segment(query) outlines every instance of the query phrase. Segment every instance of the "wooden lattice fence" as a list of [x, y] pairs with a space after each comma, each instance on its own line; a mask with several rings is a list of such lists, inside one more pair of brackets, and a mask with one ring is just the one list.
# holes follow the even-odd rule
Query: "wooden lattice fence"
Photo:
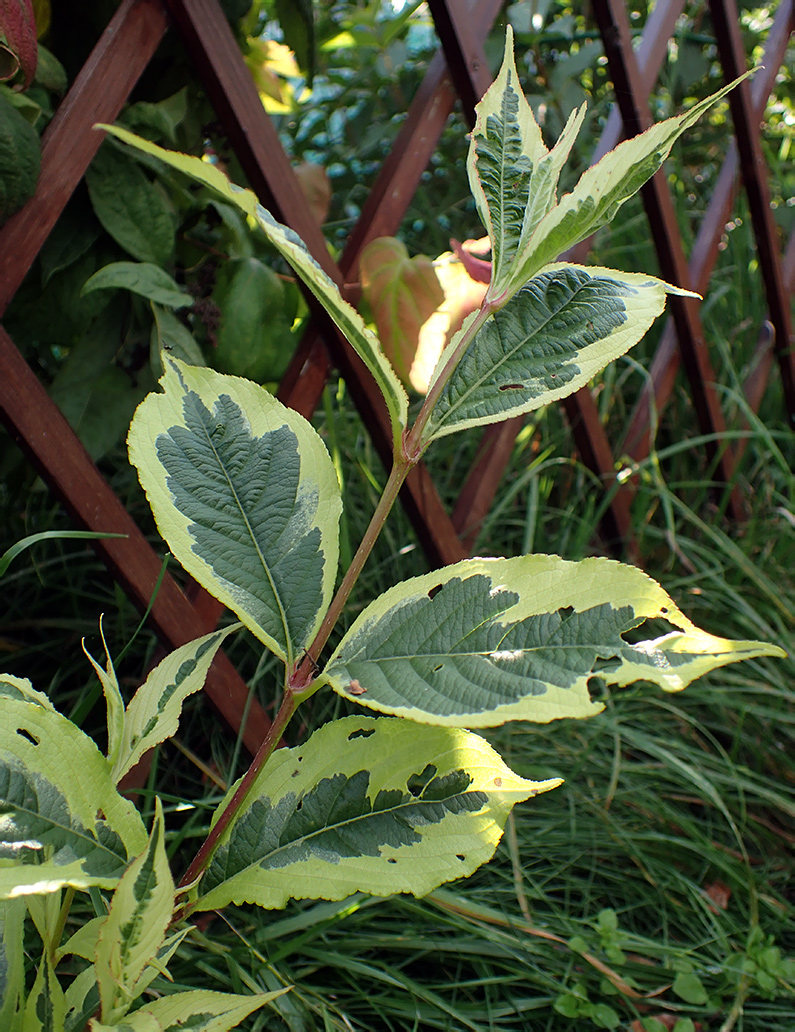
[[[501, 0], [428, 0], [442, 48], [432, 60], [338, 264], [332, 262], [319, 227], [314, 223], [272, 122], [265, 111], [217, 0], [124, 0], [47, 128], [43, 140], [41, 173], [35, 196], [0, 230], [0, 314], [1, 318], [99, 147], [102, 135], [92, 130], [94, 123], [114, 121], [166, 33], [178, 32], [253, 189], [275, 216], [295, 229], [340, 289], [355, 279], [359, 257], [369, 240], [396, 233], [456, 100], [472, 124], [475, 104], [491, 81], [482, 43], [500, 11]], [[780, 376], [789, 419], [795, 418], [795, 372], [789, 300], [795, 278], [795, 243], [779, 254], [757, 128], [795, 25], [795, 1], [781, 0], [770, 35], [762, 71], [730, 94], [734, 133], [713, 195], [689, 259], [682, 244], [664, 174], [658, 174], [644, 189], [643, 198], [664, 279], [704, 293], [740, 180], [748, 196], [769, 318], [759, 329], [759, 361], [745, 394], [750, 407], [757, 409], [770, 375]], [[97, 541], [96, 548], [131, 599], [142, 609], [150, 603], [162, 563], [97, 469], [53, 402], [0, 324], [0, 413], [9, 429], [81, 528], [126, 535]], [[634, 413], [624, 450], [637, 462], [650, 453], [650, 413], [668, 402], [679, 365], [684, 367], [694, 407], [720, 480], [732, 486], [730, 515], [741, 520], [745, 511], [735, 477], [740, 450], [720, 440], [726, 426], [696, 301], [672, 296], [670, 318], [653, 362], [648, 383]], [[439, 565], [466, 557], [497, 490], [521, 423], [514, 420], [487, 430], [452, 513], [443, 507], [428, 472], [420, 465], [409, 477], [401, 497], [431, 564]], [[638, 48], [633, 48], [626, 10], [620, 0], [592, 0], [618, 102], [601, 137], [593, 159], [650, 124], [648, 101], [685, 0], [658, 0]], [[361, 362], [319, 308], [281, 384], [280, 399], [308, 417], [315, 409], [332, 367], [341, 370], [363, 421], [386, 462], [392, 454], [382, 397]], [[603, 529], [606, 542], [631, 550], [631, 481], [616, 485], [614, 455], [590, 391], [584, 388], [564, 403], [579, 454], [610, 492]], [[150, 620], [163, 645], [171, 649], [212, 629], [221, 613], [218, 604], [198, 588], [184, 593], [167, 574], [152, 606]], [[254, 752], [269, 723], [258, 704], [246, 706], [248, 689], [225, 657], [218, 657], [207, 683], [208, 695], [234, 730], [247, 710], [243, 741]], [[746, 70], [735, 0], [710, 0], [720, 61], [728, 81]], [[582, 262], [590, 249], [586, 240], [567, 258]]]

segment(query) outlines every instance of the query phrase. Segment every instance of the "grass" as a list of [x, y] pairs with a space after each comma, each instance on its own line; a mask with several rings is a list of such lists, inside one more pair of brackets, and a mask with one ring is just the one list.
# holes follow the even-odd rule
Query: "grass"
[[[526, 777], [562, 776], [564, 786], [517, 810], [493, 861], [467, 882], [445, 886], [422, 901], [407, 897], [295, 903], [278, 915], [232, 907], [190, 937], [172, 969], [177, 987], [204, 985], [241, 993], [292, 984], [294, 990], [247, 1024], [249, 1029], [571, 1030], [618, 1027], [659, 1014], [690, 1020], [714, 1032], [789, 1032], [794, 1026], [795, 969], [781, 958], [795, 954], [791, 874], [795, 821], [795, 727], [791, 703], [794, 663], [788, 660], [757, 660], [716, 672], [675, 696], [642, 686], [615, 693], [595, 720], [539, 727], [511, 724], [488, 734], [513, 768]], [[656, 450], [637, 468], [633, 523], [646, 571], [658, 578], [691, 618], [714, 633], [776, 641], [792, 652], [795, 600], [793, 439], [772, 389], [758, 418], [747, 412], [737, 387], [745, 360], [719, 328], [727, 314], [712, 305], [710, 331], [721, 359], [731, 431], [747, 442], [740, 472], [751, 514], [742, 528], [728, 522], [703, 458], [703, 439], [680, 430], [689, 422], [689, 401], [681, 388], [660, 420]], [[82, 715], [86, 729], [101, 727], [103, 713], [85, 705], [95, 686], [79, 647], [83, 635], [94, 645], [100, 611], [115, 655], [132, 637], [139, 619], [83, 541], [44, 541], [14, 561], [3, 580], [13, 605], [0, 630], [7, 668], [47, 690], [65, 712]], [[480, 553], [512, 554], [532, 548], [576, 558], [591, 550], [604, 493], [574, 457], [560, 411], [538, 413], [519, 436], [501, 490], [477, 541]], [[166, 803], [172, 853], [187, 857], [201, 836], [224, 783], [241, 773], [241, 750], [198, 696], [188, 702], [176, 746], [162, 747], [140, 801], [147, 811], [155, 788]], [[385, 476], [342, 386], [334, 385], [317, 420], [345, 482], [344, 550], [356, 547]], [[396, 579], [421, 572], [426, 566], [404, 513], [395, 511], [362, 578], [345, 619]], [[9, 480], [5, 503], [9, 540], [71, 524], [20, 466]], [[643, 352], [612, 367], [604, 416], [616, 435], [643, 380]], [[472, 459], [474, 436], [442, 442], [428, 457], [442, 495], [450, 502]], [[273, 704], [273, 664], [243, 635], [231, 644], [231, 655], [266, 706]], [[154, 652], [153, 638], [144, 630], [119, 667], [123, 685], [131, 692]], [[345, 709], [338, 697], [320, 694], [289, 732], [296, 739]], [[109, 463], [117, 492], [146, 520], [143, 504], [119, 456]]]
[[[236, 992], [295, 987], [243, 1027], [252, 1030], [446, 1030], [572, 1032], [602, 1027], [634, 1028], [657, 1015], [681, 1019], [677, 1032], [793, 1032], [795, 1024], [795, 923], [791, 876], [795, 826], [795, 718], [792, 707], [795, 606], [795, 440], [785, 421], [775, 370], [759, 416], [749, 412], [740, 389], [753, 357], [763, 306], [758, 278], [750, 272], [748, 219], [731, 232], [702, 313], [725, 403], [730, 441], [746, 443], [739, 476], [751, 513], [742, 527], [725, 519], [725, 494], [717, 493], [682, 379], [659, 423], [652, 454], [634, 469], [633, 527], [646, 571], [658, 579], [691, 618], [714, 633], [774, 641], [790, 651], [788, 660], [757, 660], [718, 671], [673, 696], [642, 685], [608, 696], [604, 714], [590, 721], [537, 726], [511, 724], [487, 733], [513, 768], [526, 777], [562, 776], [564, 786], [516, 809], [493, 861], [465, 883], [446, 885], [421, 901], [408, 897], [293, 903], [281, 914], [233, 907], [192, 932], [171, 968], [176, 989], [203, 986]], [[96, 687], [79, 645], [83, 635], [96, 655], [99, 613], [114, 656], [132, 640], [139, 618], [84, 542], [44, 541], [15, 560], [2, 580], [9, 611], [0, 624], [0, 645], [7, 670], [30, 679], [90, 731], [101, 729], [104, 713], [90, 702]], [[577, 459], [560, 409], [535, 413], [516, 441], [512, 461], [475, 547], [480, 554], [510, 555], [535, 549], [577, 558], [594, 551], [604, 490]], [[198, 695], [186, 706], [177, 741], [158, 750], [140, 805], [149, 812], [154, 791], [163, 797], [176, 865], [194, 849], [226, 784], [242, 772], [241, 747]], [[343, 479], [346, 504], [341, 531], [343, 565], [362, 534], [386, 476], [341, 384], [329, 387], [317, 421]], [[30, 533], [71, 528], [71, 523], [5, 441], [0, 499], [9, 543]], [[426, 562], [404, 513], [395, 511], [345, 611], [344, 623], [395, 580], [425, 571]], [[605, 372], [597, 398], [612, 441], [622, 440], [659, 331]], [[428, 457], [441, 496], [452, 503], [477, 445], [477, 434], [441, 441]], [[654, 259], [638, 242], [642, 216], [628, 207], [617, 231], [600, 239], [600, 262], [652, 269]], [[242, 635], [230, 642], [230, 655], [266, 707], [273, 705], [274, 663]], [[124, 690], [133, 691], [155, 653], [154, 637], [144, 628], [118, 668]], [[120, 451], [105, 462], [115, 490], [147, 527], [152, 524]], [[315, 696], [289, 731], [293, 741], [346, 709], [337, 695]]]
[[[467, 882], [445, 886], [422, 901], [407, 897], [295, 903], [279, 914], [232, 908], [190, 937], [173, 968], [176, 987], [203, 985], [240, 992], [294, 985], [268, 1012], [249, 1020], [249, 1029], [388, 1029], [563, 1030], [620, 1027], [659, 1013], [684, 1018], [711, 1030], [791, 1030], [795, 971], [781, 959], [795, 952], [795, 927], [790, 879], [795, 809], [795, 730], [791, 704], [792, 658], [749, 662], [713, 674], [675, 696], [642, 685], [615, 694], [597, 719], [539, 727], [511, 724], [488, 734], [513, 768], [526, 777], [563, 776], [564, 786], [518, 809], [492, 862]], [[648, 568], [694, 620], [716, 633], [773, 640], [791, 649], [794, 606], [791, 441], [767, 411], [753, 424], [741, 474], [753, 488], [751, 520], [741, 529], [723, 520], [710, 483], [691, 468], [701, 443], [694, 438], [660, 449], [639, 470], [633, 521]], [[81, 635], [96, 636], [96, 615], [104, 609], [118, 653], [138, 621], [82, 542], [44, 542], [12, 566], [5, 578], [18, 606], [1, 631], [13, 672], [29, 676], [67, 711], [78, 711], [92, 680], [78, 647]], [[508, 555], [527, 543], [573, 557], [586, 552], [602, 497], [591, 476], [570, 456], [560, 414], [551, 410], [517, 440], [514, 458], [481, 539]], [[142, 806], [156, 787], [168, 807], [171, 851], [186, 856], [201, 835], [221, 787], [241, 770], [239, 750], [199, 697], [191, 700], [179, 733], [180, 749], [168, 744], [159, 753]], [[384, 475], [340, 387], [319, 419], [346, 475], [345, 535], [356, 543]], [[404, 514], [395, 512], [346, 617], [394, 578], [417, 573], [424, 563]], [[272, 670], [242, 637], [231, 652], [266, 704], [271, 702]], [[453, 491], [471, 457], [471, 449], [456, 441], [432, 458], [444, 493]], [[40, 491], [28, 509], [26, 532], [68, 525]], [[316, 696], [293, 736], [343, 711], [337, 696]], [[130, 689], [153, 649], [145, 631], [125, 657], [120, 671]], [[93, 712], [85, 726], [100, 725], [102, 714]]]

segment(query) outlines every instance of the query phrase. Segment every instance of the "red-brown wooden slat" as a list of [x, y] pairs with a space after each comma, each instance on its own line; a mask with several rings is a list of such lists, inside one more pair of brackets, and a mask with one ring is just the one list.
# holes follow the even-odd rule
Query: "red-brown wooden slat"
[[124, 0], [43, 134], [41, 172], [34, 195], [24, 208], [9, 219], [0, 232], [0, 318], [5, 311], [101, 143], [104, 135], [92, 129], [95, 122], [113, 122], [167, 30], [168, 20], [162, 0]]
[[[149, 604], [161, 571], [161, 561], [80, 444], [60, 411], [53, 405], [39, 381], [22, 358], [6, 331], [0, 326], [0, 418], [78, 524], [94, 530], [123, 534], [127, 537], [91, 542], [128, 595], [142, 610]], [[165, 574], [149, 615], [149, 623], [169, 650], [208, 632], [172, 577]], [[238, 728], [250, 690], [223, 654], [219, 654], [210, 670], [205, 689], [209, 698], [232, 727]], [[252, 699], [243, 736], [244, 745], [254, 754], [270, 724], [258, 703]]]
[[[636, 404], [622, 448], [636, 461], [644, 460], [650, 452], [650, 416], [653, 406], [658, 414], [664, 409], [672, 393], [680, 361], [674, 326], [669, 319], [650, 367], [650, 382], [645, 385]], [[706, 294], [723, 232], [730, 215], [736, 194], [739, 163], [736, 138], [732, 138], [715, 187], [692, 249], [689, 266], [695, 291]], [[761, 69], [752, 80], [751, 95], [755, 117], [761, 119], [768, 98], [774, 87], [778, 71], [785, 58], [789, 36], [795, 25], [795, 5], [785, 3], [779, 7], [767, 40]]]
[[464, 114], [470, 126], [474, 125], [475, 107], [492, 82], [491, 72], [483, 48], [483, 36], [472, 22], [470, 14], [459, 1], [451, 4], [446, 0], [427, 0], [438, 36], [442, 44], [449, 73], [463, 107]]
[[[669, 39], [673, 36], [678, 19], [685, 6], [684, 0], [658, 0], [647, 20], [639, 46], [635, 52], [644, 99], [647, 98], [655, 84], [660, 70], [667, 56]], [[591, 161], [592, 165], [616, 146], [623, 134], [623, 123], [619, 106], [614, 102]]]
[[[347, 240], [339, 265], [345, 281], [358, 276], [358, 264], [362, 251], [369, 242], [380, 237], [394, 235], [412, 199], [456, 100], [456, 94], [449, 77], [444, 53], [440, 49], [431, 60], [422, 82], [412, 101], [405, 121], [369, 193], [357, 222]], [[313, 323], [305, 335], [280, 385], [278, 395], [282, 401], [306, 415], [315, 412], [332, 363], [318, 327]], [[480, 0], [470, 5], [470, 11], [481, 36], [487, 33], [501, 6], [500, 0]]]
[[[186, 47], [213, 101], [218, 103], [217, 112], [253, 187], [279, 218], [299, 233], [319, 263], [328, 269], [331, 260], [318, 225], [310, 223], [308, 208], [272, 123], [265, 112], [231, 31], [215, 0], [169, 0], [169, 6], [182, 33]], [[317, 316], [328, 329], [326, 344], [344, 376], [352, 397], [385, 463], [391, 461], [391, 443], [384, 403], [379, 391], [363, 362], [336, 330], [325, 312], [318, 311]], [[407, 479], [401, 498], [426, 550], [436, 562], [445, 563], [463, 557], [460, 543], [432, 482], [423, 467], [418, 466]], [[338, 269], [334, 269], [334, 277], [340, 284], [342, 279]]]
[[[510, 459], [513, 442], [524, 420], [516, 418], [486, 431], [453, 513], [453, 521], [468, 549], [472, 549], [480, 524], [487, 515]], [[613, 451], [588, 386], [563, 401], [577, 449], [584, 462], [607, 486], [615, 475]], [[684, 5], [684, 0], [666, 0], [656, 6], [646, 25], [637, 56], [645, 97], [651, 89], [667, 51], [667, 42]], [[629, 485], [621, 485], [614, 492], [602, 521], [602, 538], [611, 551], [619, 553], [625, 548], [634, 554], [634, 547], [630, 506], [633, 491]], [[622, 130], [620, 114], [615, 104], [592, 157], [592, 165], [616, 145]], [[580, 263], [585, 262], [592, 242], [590, 237], [564, 256], [564, 260]]]
[[[732, 90], [728, 97], [733, 119], [743, 179], [756, 239], [758, 260], [763, 276], [770, 318], [776, 333], [775, 351], [781, 373], [785, 401], [790, 417], [790, 425], [795, 425], [795, 355], [789, 297], [785, 289], [778, 250], [776, 229], [771, 210], [766, 168], [759, 135], [759, 120], [751, 100], [749, 83], [747, 79]], [[709, 0], [721, 62], [728, 81], [733, 80], [747, 70], [739, 23], [739, 15], [735, 0]], [[782, 7], [792, 6], [791, 0], [783, 0]]]
[[[691, 394], [702, 431], [711, 438], [707, 451], [717, 470], [717, 476], [731, 487], [730, 506], [733, 518], [744, 519], [745, 508], [741, 492], [734, 482], [735, 464], [728, 444], [721, 445], [714, 439], [725, 432], [725, 420], [721, 409], [697, 308], [697, 301], [673, 295], [668, 302], [676, 326], [682, 358], [689, 379]], [[624, 121], [626, 136], [633, 136], [652, 124], [648, 106], [642, 99], [642, 90], [631, 41], [631, 34], [626, 10], [619, 0], [592, 0], [593, 10], [603, 38], [611, 74]], [[691, 279], [678, 230], [675, 213], [664, 175], [658, 172], [641, 190], [651, 228], [663, 278], [683, 287], [689, 287]]]

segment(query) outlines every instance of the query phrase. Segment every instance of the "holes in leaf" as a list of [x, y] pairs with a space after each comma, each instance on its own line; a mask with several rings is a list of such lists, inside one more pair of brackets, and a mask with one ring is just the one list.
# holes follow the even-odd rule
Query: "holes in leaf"
[[409, 776], [407, 780], [407, 788], [410, 794], [415, 798], [419, 797], [430, 782], [437, 775], [437, 769], [434, 765], [429, 763], [425, 767], [421, 773], [415, 773]]
[[499, 390], [501, 391], [516, 390], [520, 390], [524, 389], [524, 384], [519, 383], [517, 384], [508, 384], [500, 385]]
[[643, 620], [639, 619], [633, 622], [621, 636], [629, 645], [658, 638], [681, 629], [662, 617]]
[[360, 728], [348, 734], [348, 740], [350, 741], [358, 737], [367, 738], [376, 732], [374, 728]]
[[297, 769], [292, 772], [291, 777], [295, 777], [298, 776], [299, 772], [299, 770]]
[[442, 590], [442, 585], [440, 584], [431, 588], [427, 593], [430, 600], [433, 600], [438, 593]]
[[387, 862], [392, 864], [396, 864], [397, 862], [396, 858], [388, 858]]
[[438, 672], [443, 669], [443, 664], [439, 664], [432, 669], [434, 673]]
[[457, 859], [462, 862], [465, 861], [466, 858], [464, 854], [456, 854], [456, 859]]
[[303, 798], [300, 798], [296, 806], [296, 812], [301, 811], [303, 804]]
[[17, 728], [17, 734], [32, 744], [36, 746], [40, 745], [40, 740], [38, 739], [32, 734], [23, 728]]

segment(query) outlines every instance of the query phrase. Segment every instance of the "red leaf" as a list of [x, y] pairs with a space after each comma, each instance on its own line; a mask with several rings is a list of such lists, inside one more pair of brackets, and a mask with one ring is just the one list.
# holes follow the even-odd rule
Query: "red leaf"
[[9, 67], [0, 67], [0, 79], [11, 79], [21, 67], [23, 74], [22, 89], [27, 89], [33, 79], [36, 70], [38, 55], [37, 34], [32, 0], [0, 0], [0, 37], [5, 37], [5, 44], [0, 44], [0, 50], [11, 56]]
[[474, 254], [487, 252], [490, 248], [490, 243], [487, 237], [480, 240], [467, 240], [462, 244], [453, 239], [450, 241], [452, 249], [462, 263], [473, 280], [487, 284], [491, 281], [492, 262], [474, 257]]

